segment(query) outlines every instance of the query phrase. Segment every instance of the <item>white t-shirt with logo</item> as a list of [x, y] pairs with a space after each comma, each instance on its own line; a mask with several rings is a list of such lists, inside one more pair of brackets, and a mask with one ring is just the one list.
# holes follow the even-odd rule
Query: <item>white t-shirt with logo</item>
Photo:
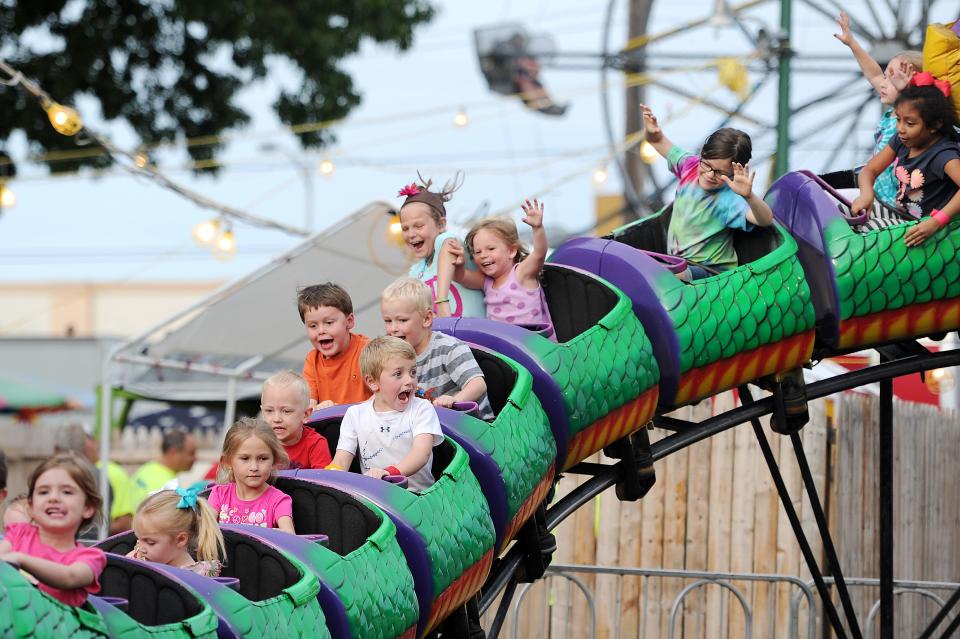
[[[396, 464], [410, 452], [415, 436], [423, 434], [432, 434], [434, 441], [432, 445], [436, 446], [443, 442], [443, 435], [435, 408], [428, 400], [414, 397], [404, 411], [374, 411], [372, 397], [366, 401], [349, 407], [343, 417], [337, 448], [356, 455], [359, 447], [359, 460], [362, 472], [366, 473], [369, 468], [384, 468]], [[432, 486], [435, 480], [431, 471], [433, 457], [432, 452], [426, 464], [417, 472], [408, 477], [409, 490], [420, 491]]]

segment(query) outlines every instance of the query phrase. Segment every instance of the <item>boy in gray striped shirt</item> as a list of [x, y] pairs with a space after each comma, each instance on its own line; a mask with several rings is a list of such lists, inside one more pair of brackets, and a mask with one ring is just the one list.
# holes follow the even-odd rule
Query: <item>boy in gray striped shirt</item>
[[457, 338], [432, 330], [433, 315], [431, 290], [420, 280], [403, 276], [390, 284], [384, 291], [381, 298], [381, 310], [386, 334], [406, 340], [413, 346], [416, 353], [417, 378], [418, 386], [435, 405], [449, 408], [456, 402], [477, 402], [481, 418], [488, 420], [494, 416], [486, 394], [486, 384], [482, 371], [468, 346]]

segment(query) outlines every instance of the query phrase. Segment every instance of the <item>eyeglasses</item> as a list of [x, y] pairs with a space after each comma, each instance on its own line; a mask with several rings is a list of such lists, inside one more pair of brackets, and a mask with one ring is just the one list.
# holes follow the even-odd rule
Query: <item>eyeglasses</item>
[[732, 172], [728, 172], [722, 171], [711, 166], [702, 159], [699, 160], [699, 169], [701, 173], [712, 175], [715, 179], [719, 179], [721, 176], [725, 176], [730, 179], [733, 179], [734, 175]]

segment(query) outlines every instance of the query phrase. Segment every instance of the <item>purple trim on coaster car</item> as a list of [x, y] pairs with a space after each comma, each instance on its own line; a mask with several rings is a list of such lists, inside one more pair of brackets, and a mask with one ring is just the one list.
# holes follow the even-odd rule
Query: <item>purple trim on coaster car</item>
[[[256, 538], [262, 543], [288, 552], [310, 567], [311, 563], [308, 559], [310, 550], [308, 546], [317, 543], [308, 539], [309, 535], [292, 535], [278, 529], [247, 526], [251, 531], [242, 530], [243, 526], [235, 525], [222, 525], [227, 529], [245, 533]], [[344, 604], [335, 591], [330, 587], [319, 573], [315, 573], [319, 579], [320, 587], [317, 598], [325, 617], [327, 627], [333, 639], [348, 639], [352, 637], [350, 624]], [[286, 474], [291, 471], [282, 471]]]
[[673, 323], [657, 296], [656, 289], [652, 283], [671, 268], [644, 252], [617, 241], [597, 238], [581, 237], [569, 240], [556, 249], [551, 256], [551, 262], [558, 263], [583, 269], [603, 278], [621, 290], [632, 301], [634, 313], [641, 322], [650, 341], [660, 370], [660, 405], [671, 405], [679, 388], [680, 368], [680, 348]]
[[503, 322], [485, 319], [460, 317], [462, 318], [438, 318], [434, 320], [433, 329], [458, 338], [463, 341], [479, 345], [511, 358], [529, 371], [533, 379], [533, 389], [549, 419], [551, 429], [554, 435], [558, 460], [566, 459], [570, 428], [561, 390], [549, 373], [540, 363], [526, 345], [533, 340], [540, 339], [549, 342], [546, 338], [522, 328]]
[[846, 205], [851, 212], [851, 215], [846, 215], [841, 212], [841, 217], [847, 221], [850, 226], [856, 226], [861, 225], [867, 221], [869, 214], [865, 211], [858, 215], [852, 215], [852, 202], [846, 198], [837, 190], [811, 171], [807, 170], [802, 170], [797, 172], [812, 179], [825, 191], [835, 199]]
[[818, 341], [820, 345], [835, 350], [839, 345], [839, 301], [836, 285], [836, 274], [830, 257], [825, 247], [824, 231], [829, 224], [837, 220], [850, 220], [841, 214], [834, 201], [823, 189], [818, 180], [799, 172], [790, 172], [778, 179], [771, 187], [764, 199], [773, 211], [776, 220], [782, 224], [794, 238], [798, 245], [797, 256], [801, 263], [808, 283], [815, 312]]
[[342, 420], [342, 418], [346, 411], [352, 404], [341, 404], [322, 409], [315, 410], [305, 423], [308, 424], [323, 422], [332, 419]]
[[[219, 604], [220, 598], [218, 594], [223, 588], [237, 590], [229, 585], [220, 581], [221, 578], [213, 578], [205, 577], [187, 570], [172, 567], [162, 564], [153, 564], [152, 566], [155, 570], [195, 591], [214, 609], [218, 619], [217, 637], [221, 639], [243, 639], [243, 635], [229, 623], [229, 611], [222, 611]], [[222, 578], [225, 579], [234, 579], [238, 585], [240, 580], [233, 578]]]
[[432, 574], [426, 543], [412, 523], [407, 520], [405, 515], [391, 504], [390, 491], [405, 490], [389, 483], [358, 474], [345, 471], [306, 469], [280, 471], [281, 475], [292, 477], [337, 489], [356, 497], [369, 500], [386, 512], [397, 528], [397, 540], [404, 554], [414, 581], [415, 592], [420, 609], [418, 625], [418, 632], [426, 628], [435, 595]]

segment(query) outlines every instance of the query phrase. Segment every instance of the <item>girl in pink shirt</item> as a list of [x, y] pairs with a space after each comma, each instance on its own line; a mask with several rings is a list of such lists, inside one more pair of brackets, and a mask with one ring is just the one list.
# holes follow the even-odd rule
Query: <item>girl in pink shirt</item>
[[527, 200], [521, 207], [524, 213], [523, 222], [530, 226], [533, 232], [533, 248], [528, 252], [519, 239], [516, 225], [512, 220], [493, 218], [480, 221], [468, 233], [465, 240], [466, 247], [480, 271], [471, 271], [464, 268], [462, 250], [455, 246], [446, 249], [452, 254], [452, 260], [456, 265], [453, 276], [455, 280], [465, 286], [483, 290], [487, 318], [517, 325], [541, 325], [548, 328], [546, 335], [555, 341], [550, 314], [540, 282], [540, 278], [548, 248], [547, 236], [543, 226], [543, 205], [536, 200]]
[[72, 453], [57, 455], [40, 464], [32, 473], [28, 482], [29, 510], [33, 523], [15, 523], [8, 526], [4, 539], [0, 543], [0, 560], [17, 565], [35, 579], [40, 590], [68, 605], [79, 606], [85, 603], [88, 594], [100, 591], [99, 577], [106, 565], [106, 557], [100, 549], [86, 547], [76, 542], [78, 530], [99, 518], [102, 502], [92, 470]]
[[185, 569], [204, 576], [215, 577], [220, 575], [222, 564], [221, 559], [226, 557], [225, 542], [218, 525], [217, 514], [199, 494], [206, 486], [206, 482], [199, 482], [186, 489], [166, 490], [154, 493], [138, 506], [132, 527], [137, 537], [137, 545], [127, 556], [142, 560], [150, 561]]
[[288, 459], [283, 447], [271, 427], [261, 420], [244, 418], [234, 424], [227, 432], [220, 461], [219, 482], [212, 490], [208, 500], [211, 507], [219, 512], [219, 523], [243, 524], [278, 528], [295, 535], [292, 514], [292, 501], [290, 497], [270, 484], [277, 470], [287, 466]]

